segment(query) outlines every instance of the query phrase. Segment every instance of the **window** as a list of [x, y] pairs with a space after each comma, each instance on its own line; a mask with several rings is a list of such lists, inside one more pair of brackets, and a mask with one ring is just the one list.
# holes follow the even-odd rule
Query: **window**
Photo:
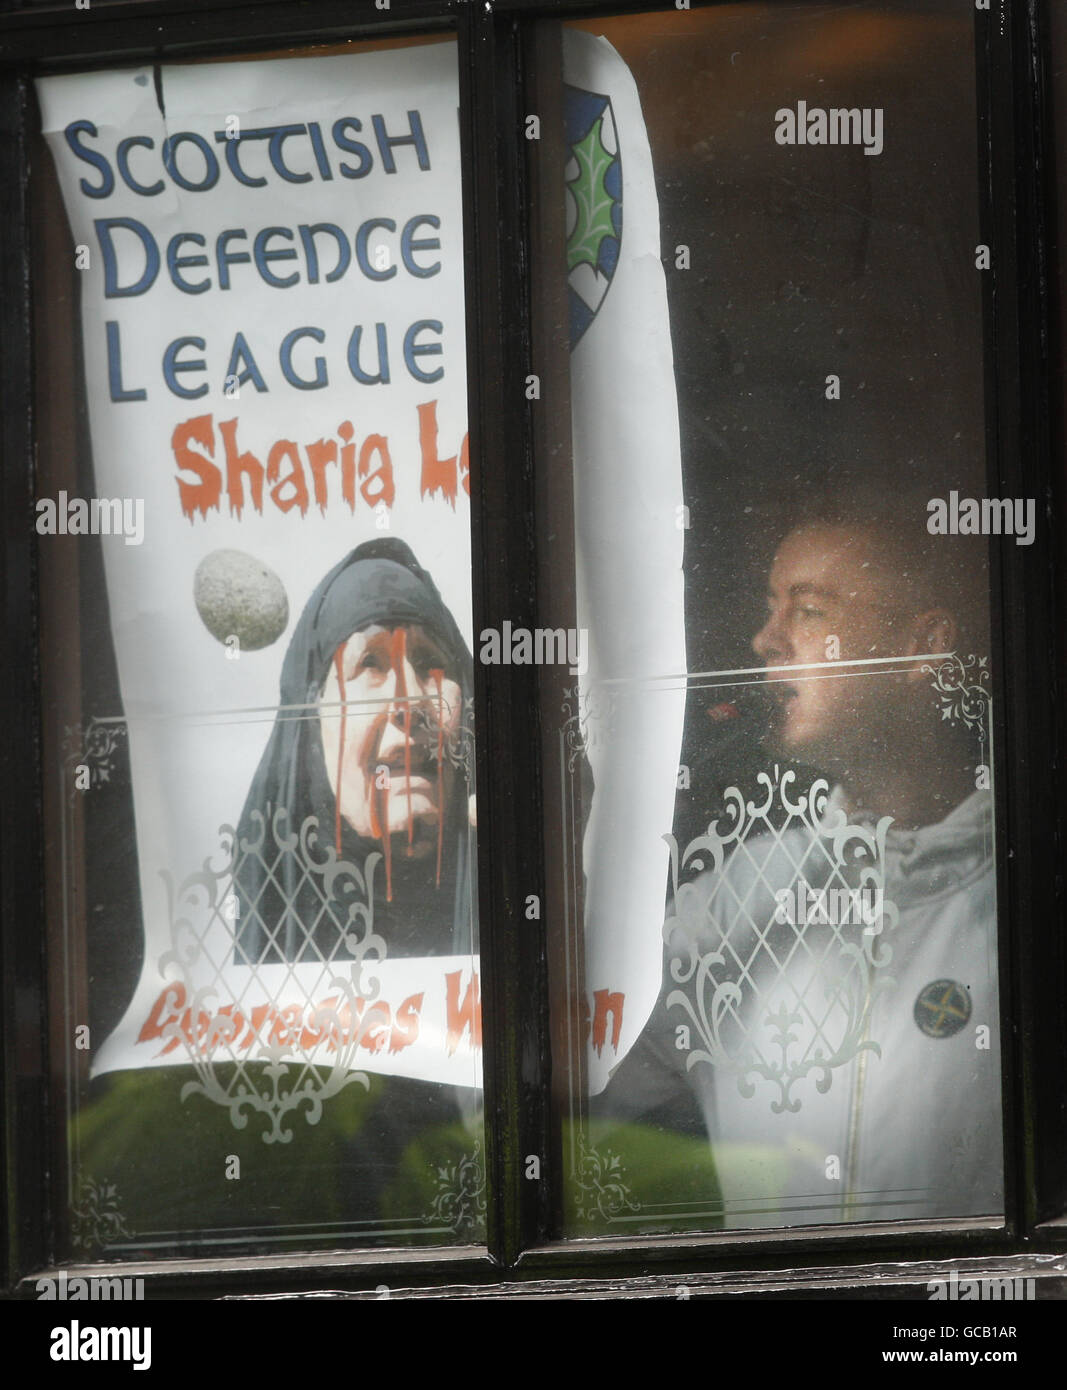
[[[813, 1289], [843, 1266], [895, 1259], [916, 1287], [965, 1256], [993, 1275], [1063, 1249], [1062, 954], [1049, 869], [1058, 835], [1053, 707], [1039, 687], [1056, 623], [1038, 264], [1043, 242], [1026, 16], [887, 0], [860, 8], [751, 3], [579, 17], [539, 4], [301, 13], [236, 6], [124, 17], [101, 4], [60, 30], [26, 7], [7, 15], [12, 261], [5, 268], [5, 499], [9, 561], [8, 782], [40, 791], [40, 804], [5, 802], [3, 893], [13, 1287], [75, 1260], [146, 1269], [154, 1291], [352, 1288], [630, 1278], [659, 1262], [661, 1291], [787, 1260]], [[945, 1142], [901, 1143], [944, 1120]]]
[[[154, 1251], [360, 1243], [478, 1243], [485, 1233], [477, 961], [473, 905], [473, 692], [456, 43], [442, 41], [272, 60], [116, 69], [40, 81], [42, 120], [77, 250], [40, 265], [42, 338], [70, 340], [69, 306], [80, 298], [88, 419], [80, 476], [54, 476], [74, 415], [52, 410], [40, 473], [44, 629], [63, 635], [41, 653], [58, 865], [46, 882], [66, 1005], [68, 1108], [64, 1120], [71, 1249], [126, 1258]], [[81, 593], [85, 627], [69, 609], [70, 586]]]
[[[562, 62], [577, 630], [589, 640], [588, 669], [546, 742], [545, 760], [566, 764], [556, 828], [564, 841], [566, 954], [573, 972], [585, 972], [584, 1012], [571, 1024], [571, 1051], [558, 1059], [570, 1084], [572, 1230], [659, 1231], [998, 1215], [1004, 1212], [987, 550], [1002, 529], [1027, 548], [1035, 541], [1035, 500], [1010, 503], [1007, 524], [980, 518], [986, 497], [982, 430], [982, 247], [969, 248], [978, 225], [971, 16], [703, 10], [582, 22], [563, 29]], [[806, 14], [821, 66], [817, 102], [795, 28]], [[907, 102], [894, 55], [908, 53]]]

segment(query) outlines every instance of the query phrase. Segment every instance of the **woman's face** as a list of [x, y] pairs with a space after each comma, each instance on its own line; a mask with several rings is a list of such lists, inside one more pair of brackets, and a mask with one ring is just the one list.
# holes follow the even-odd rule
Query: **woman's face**
[[386, 835], [402, 837], [395, 848], [411, 857], [421, 857], [437, 849], [438, 825], [449, 804], [457, 774], [445, 751], [448, 737], [459, 726], [462, 710], [461, 689], [438, 642], [420, 625], [386, 627], [372, 625], [353, 634], [337, 652], [321, 691], [319, 721], [329, 783], [345, 820], [362, 837], [383, 840]]

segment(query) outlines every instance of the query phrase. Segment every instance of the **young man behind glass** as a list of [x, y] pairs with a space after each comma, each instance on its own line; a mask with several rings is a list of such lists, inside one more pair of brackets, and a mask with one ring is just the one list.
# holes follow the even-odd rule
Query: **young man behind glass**
[[[697, 872], [681, 876], [666, 926], [663, 990], [643, 1035], [590, 1108], [591, 1116], [706, 1132], [723, 1194], [723, 1225], [749, 1227], [983, 1215], [1002, 1210], [1002, 1158], [993, 832], [984, 669], [985, 560], [971, 543], [858, 510], [815, 513], [790, 530], [777, 550], [768, 580], [766, 620], [752, 642], [774, 697], [774, 718], [764, 740], [765, 789], [782, 814], [750, 836], [731, 836], [735, 813], [719, 818], [718, 831], [679, 853]], [[799, 761], [825, 774], [803, 809], [804, 786], [782, 779], [784, 759]], [[848, 912], [849, 892], [863, 886], [879, 889], [877, 917]]]

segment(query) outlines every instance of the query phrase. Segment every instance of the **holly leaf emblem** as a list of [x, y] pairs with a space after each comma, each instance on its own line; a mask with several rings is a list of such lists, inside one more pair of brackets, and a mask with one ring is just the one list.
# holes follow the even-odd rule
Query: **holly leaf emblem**
[[577, 215], [574, 227], [566, 245], [568, 273], [580, 264], [587, 263], [596, 269], [603, 239], [616, 235], [611, 213], [614, 200], [605, 185], [606, 176], [615, 158], [604, 146], [602, 138], [603, 117], [598, 117], [583, 140], [571, 148], [578, 165], [578, 172], [567, 183], [575, 200]]

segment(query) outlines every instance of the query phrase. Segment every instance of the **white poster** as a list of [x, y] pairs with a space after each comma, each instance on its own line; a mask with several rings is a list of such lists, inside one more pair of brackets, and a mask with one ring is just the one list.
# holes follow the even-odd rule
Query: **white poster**
[[478, 988], [473, 922], [471, 578], [457, 73], [453, 43], [362, 55], [135, 69], [42, 79], [37, 91], [76, 246], [96, 496], [41, 498], [37, 531], [100, 532], [129, 746], [146, 951], [140, 985], [123, 1021], [93, 1058], [93, 1071], [195, 1062], [209, 1090], [221, 1061], [302, 1059], [340, 1074], [353, 1067], [469, 1086], [481, 1084]]
[[568, 280], [571, 311], [571, 387], [578, 566], [578, 622], [590, 632], [589, 676], [581, 684], [579, 727], [595, 785], [584, 840], [584, 937], [586, 1089], [596, 1095], [639, 1035], [659, 992], [669, 852], [665, 839], [673, 824], [686, 690], [683, 559], [685, 525], [676, 394], [654, 172], [636, 85], [626, 65], [608, 41], [573, 29], [564, 32]]
[[[305, 1062], [338, 1078], [355, 1068], [462, 1086], [480, 1085], [479, 979], [474, 928], [471, 570], [456, 55], [449, 43], [362, 55], [138, 69], [41, 79], [38, 92], [76, 247], [96, 495], [40, 499], [38, 531], [100, 532], [131, 764], [146, 952], [139, 988], [120, 1025], [93, 1057], [93, 1072], [193, 1062], [210, 1092], [222, 1062]], [[684, 705], [683, 515], [676, 401], [654, 178], [638, 97], [630, 73], [606, 41], [571, 31], [565, 37], [568, 240], [579, 628], [589, 635], [580, 719], [595, 788], [583, 837], [589, 1089], [595, 1093], [638, 1035], [657, 993], [668, 856]]]

